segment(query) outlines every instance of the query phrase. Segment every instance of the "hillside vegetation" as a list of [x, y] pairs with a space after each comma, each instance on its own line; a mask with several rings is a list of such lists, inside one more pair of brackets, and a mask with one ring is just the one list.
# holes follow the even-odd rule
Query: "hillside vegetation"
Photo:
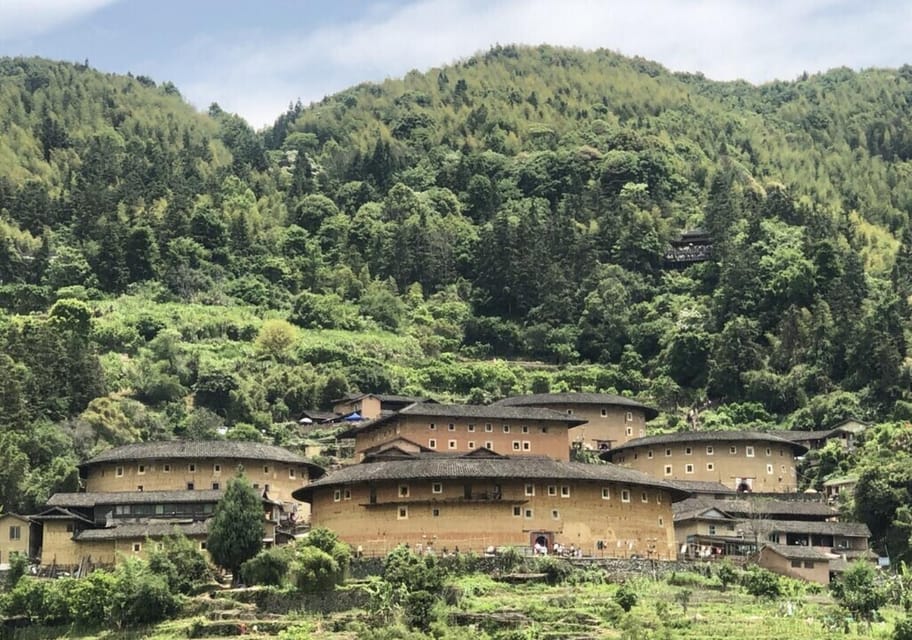
[[[349, 390], [412, 393], [479, 402], [532, 389], [603, 390], [634, 395], [664, 410], [657, 427], [680, 428], [687, 408], [702, 407], [704, 426], [811, 429], [851, 415], [879, 422], [912, 418], [907, 340], [912, 273], [912, 132], [912, 69], [851, 71], [843, 69], [759, 87], [670, 72], [645, 59], [545, 47], [500, 47], [447, 67], [350, 89], [310, 106], [293, 105], [262, 133], [214, 104], [202, 115], [183, 102], [174, 85], [38, 59], [0, 59], [0, 457], [0, 502], [6, 510], [31, 510], [53, 491], [75, 486], [75, 461], [99, 447], [151, 437], [217, 437], [223, 425], [229, 437], [295, 442], [289, 421]], [[706, 228], [714, 240], [714, 259], [681, 270], [668, 268], [661, 259], [669, 240], [694, 227]]]

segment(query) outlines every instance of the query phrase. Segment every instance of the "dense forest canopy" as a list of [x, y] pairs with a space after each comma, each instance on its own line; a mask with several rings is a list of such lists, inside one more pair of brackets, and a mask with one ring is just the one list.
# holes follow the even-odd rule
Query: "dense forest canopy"
[[[75, 460], [96, 448], [144, 438], [217, 436], [292, 441], [287, 422], [349, 390], [403, 392], [479, 402], [532, 389], [605, 390], [637, 396], [664, 409], [658, 427], [681, 428], [687, 408], [703, 408], [703, 426], [812, 429], [850, 415], [879, 422], [912, 418], [907, 338], [912, 277], [912, 68], [832, 71], [759, 86], [670, 72], [653, 62], [610, 52], [506, 46], [439, 69], [352, 88], [311, 105], [294, 104], [263, 132], [214, 104], [202, 115], [186, 104], [173, 84], [39, 59], [0, 59], [0, 456], [0, 505], [25, 510], [75, 482]], [[713, 259], [674, 269], [662, 259], [670, 240], [699, 227], [713, 238]]]

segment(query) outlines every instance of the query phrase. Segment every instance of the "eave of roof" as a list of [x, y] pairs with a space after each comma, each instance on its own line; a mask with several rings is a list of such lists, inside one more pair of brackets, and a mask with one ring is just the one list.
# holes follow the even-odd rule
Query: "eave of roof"
[[187, 536], [194, 536], [205, 535], [208, 531], [209, 521], [185, 521], [151, 522], [136, 524], [121, 524], [117, 526], [108, 528], [86, 529], [76, 533], [73, 538], [80, 541], [95, 540], [107, 540], [152, 537], [161, 537], [173, 534], [177, 532]]
[[225, 493], [221, 490], [176, 490], [174, 491], [138, 491], [116, 492], [88, 492], [58, 493], [51, 496], [47, 502], [48, 506], [73, 507], [91, 508], [100, 505], [139, 504], [158, 503], [211, 503], [218, 502]]
[[313, 477], [320, 477], [326, 471], [308, 459], [277, 446], [260, 443], [224, 440], [206, 441], [187, 441], [176, 440], [129, 444], [107, 450], [80, 464], [81, 469], [99, 463], [124, 461], [182, 459], [230, 459], [278, 462], [306, 466]]
[[544, 456], [480, 457], [468, 455], [454, 456], [435, 454], [405, 459], [374, 461], [350, 466], [332, 472], [323, 478], [294, 491], [292, 495], [296, 500], [310, 502], [315, 489], [364, 483], [406, 480], [485, 479], [516, 480], [571, 480], [614, 483], [645, 486], [669, 491], [673, 501], [682, 500], [691, 495], [676, 486], [641, 472], [609, 464], [600, 465], [558, 461]]
[[673, 433], [656, 435], [633, 439], [600, 454], [603, 459], [610, 460], [618, 452], [640, 447], [685, 443], [750, 442], [769, 442], [788, 445], [794, 449], [797, 456], [807, 452], [807, 447], [786, 439], [772, 432], [746, 431], [682, 431]]
[[823, 552], [809, 546], [793, 545], [787, 545], [771, 543], [765, 543], [763, 547], [773, 551], [784, 558], [791, 559], [800, 559], [828, 561], [834, 558], [834, 555]]
[[621, 406], [640, 409], [644, 412], [646, 419], [650, 420], [658, 416], [659, 412], [654, 408], [627, 397], [612, 394], [602, 393], [574, 392], [530, 394], [516, 396], [512, 396], [501, 399], [493, 403], [494, 405], [509, 406], [538, 406], [545, 407], [549, 405], [575, 404], [584, 405]]

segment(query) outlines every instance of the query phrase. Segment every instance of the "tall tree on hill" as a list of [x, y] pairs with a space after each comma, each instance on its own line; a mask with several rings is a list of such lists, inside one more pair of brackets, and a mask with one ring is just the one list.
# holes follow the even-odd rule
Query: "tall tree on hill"
[[256, 555], [262, 547], [264, 517], [263, 513], [262, 500], [244, 475], [239, 475], [229, 481], [225, 494], [216, 506], [209, 528], [207, 548], [215, 564], [231, 572], [235, 583], [239, 578], [239, 570], [242, 563]]

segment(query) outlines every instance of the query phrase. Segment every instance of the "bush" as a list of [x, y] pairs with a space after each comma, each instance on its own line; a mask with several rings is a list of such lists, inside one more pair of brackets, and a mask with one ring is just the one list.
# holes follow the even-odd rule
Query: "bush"
[[5, 587], [9, 590], [13, 589], [18, 582], [20, 578], [26, 574], [28, 567], [28, 558], [22, 554], [14, 553], [10, 556], [9, 563], [9, 567], [5, 579]]
[[779, 578], [776, 574], [756, 566], [752, 566], [746, 571], [742, 577], [742, 584], [748, 593], [757, 597], [764, 598], [775, 599], [781, 596], [782, 589]]
[[716, 573], [718, 579], [722, 586], [723, 591], [727, 590], [728, 586], [736, 582], [738, 577], [735, 568], [730, 561], [726, 559], [719, 564]]
[[891, 640], [912, 640], [912, 618], [906, 617], [896, 622], [891, 637], [890, 635]]
[[870, 563], [862, 561], [856, 561], [844, 572], [840, 578], [831, 585], [831, 590], [834, 598], [838, 603], [852, 614], [855, 619], [870, 622], [879, 608], [885, 605], [887, 601], [887, 593], [883, 586], [878, 580], [877, 570]]
[[618, 589], [614, 597], [615, 602], [626, 612], [628, 612], [637, 604], [638, 597], [635, 591], [628, 584], [623, 584]]
[[534, 571], [545, 574], [548, 584], [554, 585], [562, 583], [567, 580], [574, 571], [573, 566], [565, 559], [559, 558], [552, 556], [542, 556], [536, 559], [534, 567]]
[[701, 574], [691, 571], [673, 572], [667, 579], [668, 584], [673, 586], [706, 588], [714, 584], [712, 579]]
[[437, 593], [441, 590], [444, 580], [444, 573], [438, 565], [434, 556], [417, 556], [407, 547], [401, 545], [387, 555], [384, 565], [383, 578], [395, 588], [404, 587], [408, 592], [421, 591], [427, 591], [431, 593]]
[[147, 564], [140, 560], [129, 558], [123, 561], [114, 572], [109, 604], [109, 614], [111, 622], [118, 628], [155, 623], [164, 619], [178, 610], [178, 599], [169, 589], [167, 581], [161, 576], [151, 573]]
[[241, 580], [248, 585], [265, 585], [278, 586], [282, 584], [288, 576], [291, 564], [290, 552], [287, 548], [274, 548], [262, 551], [255, 557], [246, 561], [240, 568]]
[[161, 548], [150, 552], [148, 561], [151, 572], [164, 578], [171, 592], [176, 593], [188, 594], [199, 584], [211, 581], [213, 576], [206, 558], [199, 550], [194, 542], [180, 534], [165, 536], [161, 543]]
[[114, 576], [108, 572], [96, 570], [84, 578], [77, 581], [70, 592], [70, 610], [73, 621], [82, 626], [98, 626], [107, 618], [109, 607], [109, 598], [116, 586]]
[[410, 628], [425, 631], [429, 630], [430, 625], [434, 618], [433, 613], [433, 608], [437, 601], [435, 595], [423, 590], [408, 593], [405, 599], [404, 606], [405, 621]]
[[315, 547], [303, 545], [296, 549], [291, 569], [292, 581], [296, 589], [306, 592], [313, 592], [331, 589], [337, 584], [340, 573], [339, 564], [327, 553]]

